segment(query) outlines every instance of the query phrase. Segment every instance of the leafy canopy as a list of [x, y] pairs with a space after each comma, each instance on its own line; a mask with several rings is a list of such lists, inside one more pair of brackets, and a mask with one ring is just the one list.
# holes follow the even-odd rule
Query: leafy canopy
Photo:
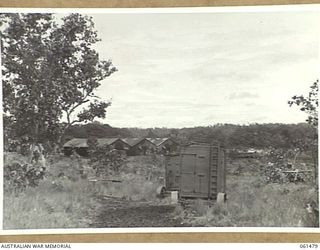
[[11, 117], [13, 121], [11, 125], [15, 127], [16, 134], [27, 134], [37, 140], [46, 139], [54, 140], [74, 123], [93, 121], [96, 118], [105, 118], [107, 108], [112, 103], [101, 101], [95, 94], [95, 90], [101, 85], [101, 81], [108, 77], [117, 70], [110, 61], [100, 60], [98, 52], [92, 47], [100, 40], [97, 35], [92, 18], [78, 14], [72, 14], [65, 16], [58, 21], [53, 14], [0, 14], [0, 27], [2, 59], [3, 91], [3, 108], [7, 116]]
[[302, 111], [308, 114], [308, 117], [306, 121], [310, 124], [316, 127], [318, 126], [318, 84], [319, 80], [316, 80], [312, 85], [310, 88], [310, 92], [309, 92], [308, 96], [298, 95], [293, 96], [291, 100], [287, 101], [290, 106], [295, 105], [299, 106], [301, 111]]

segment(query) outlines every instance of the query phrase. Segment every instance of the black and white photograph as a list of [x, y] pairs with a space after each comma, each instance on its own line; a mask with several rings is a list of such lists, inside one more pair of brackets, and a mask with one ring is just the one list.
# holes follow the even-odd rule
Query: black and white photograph
[[126, 229], [178, 228], [190, 230], [200, 228], [289, 228], [306, 229], [319, 228], [318, 157], [318, 102], [320, 31], [320, 11], [318, 4], [307, 7], [246, 7], [92, 10], [88, 9], [0, 10], [2, 117], [2, 169], [3, 205], [2, 218], [3, 230], [48, 229]]

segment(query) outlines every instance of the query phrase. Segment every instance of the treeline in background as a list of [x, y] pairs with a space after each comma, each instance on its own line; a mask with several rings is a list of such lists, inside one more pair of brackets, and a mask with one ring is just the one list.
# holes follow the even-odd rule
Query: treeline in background
[[169, 137], [181, 144], [186, 144], [191, 142], [218, 143], [226, 148], [271, 148], [295, 148], [303, 146], [305, 147], [309, 144], [314, 144], [314, 138], [317, 137], [317, 129], [307, 123], [291, 124], [256, 124], [244, 125], [220, 124], [209, 126], [203, 126], [177, 129], [167, 128], [118, 128], [105, 124], [95, 122], [90, 124], [80, 125], [75, 125], [67, 130], [64, 139], [66, 141], [72, 138], [86, 138], [95, 137], [99, 138], [106, 137], [148, 137], [152, 138], [159, 137]]

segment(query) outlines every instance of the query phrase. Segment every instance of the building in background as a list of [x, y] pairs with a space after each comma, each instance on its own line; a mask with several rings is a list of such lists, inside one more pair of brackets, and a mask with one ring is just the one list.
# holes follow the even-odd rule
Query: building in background
[[[88, 156], [88, 151], [89, 147], [87, 138], [74, 138], [64, 144], [63, 146], [64, 154], [68, 156], [69, 156], [74, 152], [75, 152], [81, 156]], [[101, 147], [105, 146], [109, 146], [112, 149], [122, 150], [127, 151], [131, 148], [128, 144], [119, 138], [98, 138], [97, 141], [97, 145]]]
[[131, 156], [140, 155], [149, 155], [156, 152], [157, 148], [155, 144], [154, 144], [146, 138], [123, 138], [122, 140], [129, 145], [130, 145], [130, 149], [127, 151], [127, 155]]
[[156, 146], [157, 152], [158, 153], [166, 155], [167, 154], [174, 153], [179, 151], [179, 144], [170, 138], [145, 138], [150, 141]]
[[[126, 154], [130, 156], [143, 155], [149, 155], [154, 153], [166, 155], [167, 154], [178, 152], [179, 148], [179, 144], [170, 138], [97, 138], [97, 146], [103, 147], [104, 146], [108, 146], [112, 149], [122, 150], [126, 152]], [[87, 138], [73, 138], [64, 144], [63, 148], [65, 155], [70, 156], [74, 152], [82, 156], [88, 156], [89, 143]]]

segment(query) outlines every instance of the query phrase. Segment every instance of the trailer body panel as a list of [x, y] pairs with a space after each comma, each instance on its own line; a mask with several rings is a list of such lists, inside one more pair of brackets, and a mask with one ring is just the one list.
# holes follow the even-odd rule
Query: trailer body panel
[[221, 147], [215, 146], [208, 144], [193, 144], [182, 148], [179, 155], [167, 156], [166, 163], [166, 188], [170, 191], [179, 191], [179, 196], [182, 198], [203, 198], [214, 199], [217, 197], [217, 193], [221, 192], [225, 192], [226, 179], [225, 152]]

